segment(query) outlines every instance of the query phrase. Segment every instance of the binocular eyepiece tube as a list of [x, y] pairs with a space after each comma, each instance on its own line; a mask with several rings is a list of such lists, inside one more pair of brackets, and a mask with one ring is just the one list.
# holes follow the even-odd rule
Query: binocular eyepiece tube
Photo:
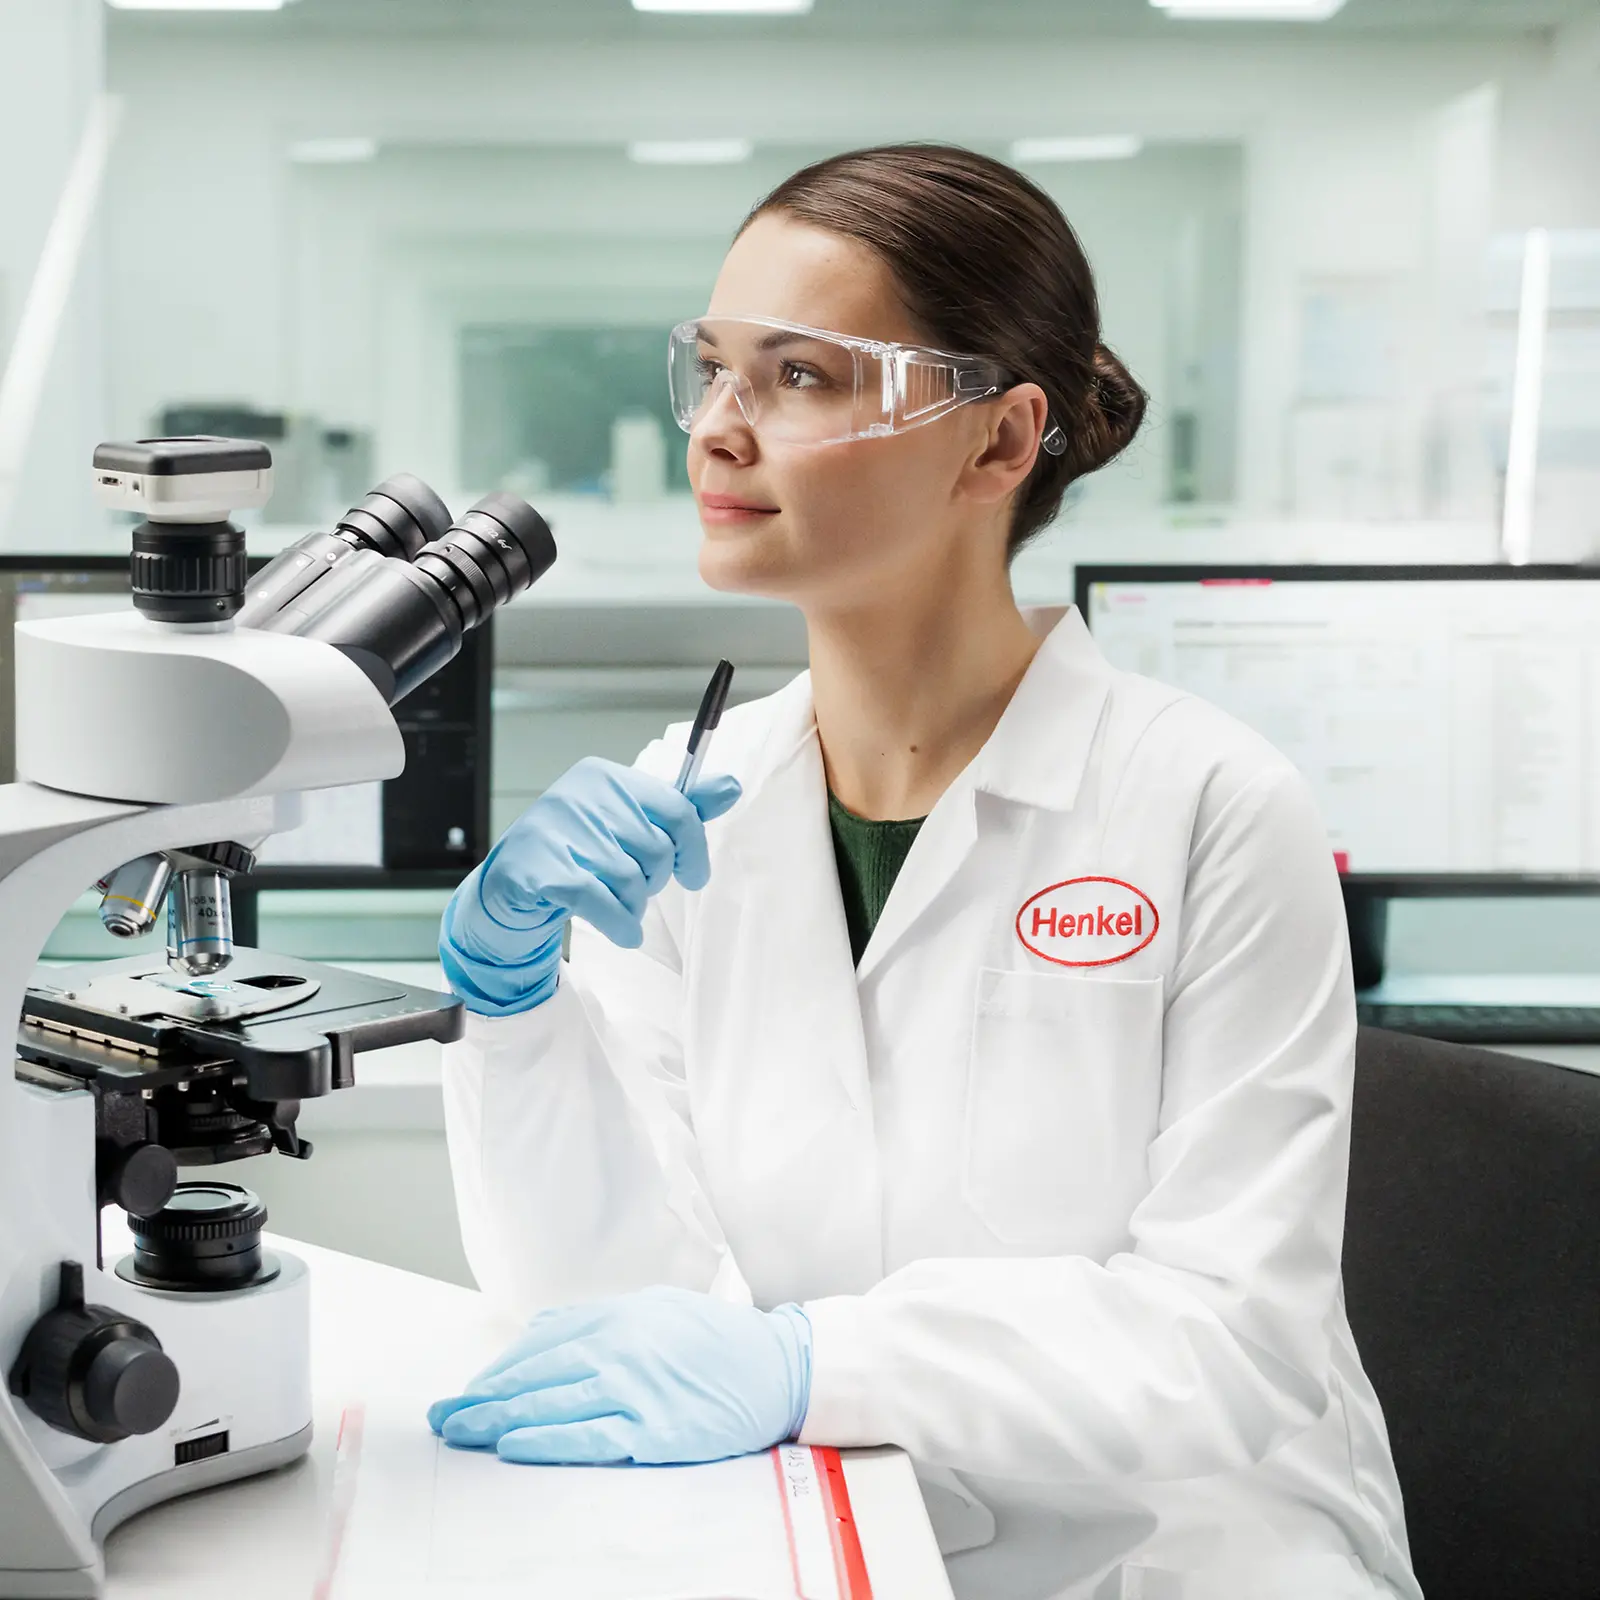
[[[466, 634], [548, 571], [558, 554], [549, 526], [534, 508], [510, 493], [489, 493], [453, 523], [448, 507], [426, 483], [404, 472], [384, 480], [329, 530], [307, 534], [249, 578], [242, 531], [227, 520], [233, 507], [261, 507], [271, 491], [271, 452], [257, 441], [206, 436], [104, 443], [94, 450], [94, 492], [102, 506], [146, 517], [134, 531], [130, 575], [134, 606], [153, 622], [166, 627], [253, 628], [319, 640], [351, 658], [392, 706], [456, 655]], [[254, 864], [250, 850], [226, 840], [171, 854], [153, 853], [125, 864], [99, 882], [102, 924], [119, 939], [150, 932], [166, 900], [169, 964], [196, 979], [225, 969], [233, 955], [230, 878]]]
[[555, 562], [556, 547], [548, 525], [534, 508], [515, 496], [497, 491], [482, 498], [440, 536], [423, 547], [408, 564], [367, 549], [350, 554], [333, 580], [313, 586], [261, 626], [331, 644], [358, 664], [392, 706], [456, 655], [465, 634], [479, 626], [498, 607], [532, 585]]
[[319, 592], [340, 579], [342, 562], [362, 550], [406, 562], [447, 531], [451, 523], [449, 508], [425, 482], [403, 472], [386, 479], [343, 516], [332, 530], [311, 532], [283, 551], [245, 584], [243, 603], [234, 620], [238, 626], [270, 627], [271, 619], [291, 606], [316, 585]]

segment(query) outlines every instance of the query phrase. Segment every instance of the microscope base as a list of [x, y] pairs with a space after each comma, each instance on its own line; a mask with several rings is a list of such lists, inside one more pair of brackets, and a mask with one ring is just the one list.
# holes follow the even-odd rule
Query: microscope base
[[103, 1581], [103, 1570], [98, 1565], [92, 1569], [40, 1572], [0, 1568], [0, 1595], [10, 1600], [95, 1600], [100, 1594]]
[[[127, 1487], [100, 1508], [93, 1521], [92, 1534], [97, 1544], [103, 1543], [106, 1536], [128, 1518], [167, 1499], [279, 1468], [305, 1456], [312, 1442], [313, 1428], [310, 1422], [293, 1435], [218, 1457], [175, 1467]], [[4, 1574], [0, 1572], [0, 1594], [3, 1590]]]
[[[306, 1454], [312, 1442], [313, 1427], [309, 1423], [296, 1433], [283, 1439], [167, 1470], [127, 1487], [102, 1506], [94, 1519], [91, 1533], [98, 1546], [112, 1530], [136, 1514], [166, 1500], [287, 1465]], [[103, 1566], [55, 1572], [21, 1571], [0, 1567], [0, 1595], [9, 1600], [98, 1600], [104, 1585]]]
[[[182, 1385], [177, 1409], [162, 1429], [98, 1447], [49, 1428], [23, 1405], [17, 1415], [38, 1458], [51, 1469], [74, 1517], [95, 1548], [118, 1524], [166, 1499], [282, 1466], [306, 1453], [312, 1438], [309, 1333], [309, 1274], [303, 1261], [287, 1252], [277, 1252], [281, 1273], [257, 1287], [226, 1293], [189, 1293], [141, 1288], [118, 1276], [110, 1260], [105, 1271], [86, 1264], [88, 1299], [126, 1312], [151, 1328], [178, 1367]], [[0, 1600], [92, 1600], [103, 1591], [103, 1568], [95, 1567], [0, 1568]], [[11, 1508], [0, 1502], [0, 1552], [17, 1548], [7, 1529]]]

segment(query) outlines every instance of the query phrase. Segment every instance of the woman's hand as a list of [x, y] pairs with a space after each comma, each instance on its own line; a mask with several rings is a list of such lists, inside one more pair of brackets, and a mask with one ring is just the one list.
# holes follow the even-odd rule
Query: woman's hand
[[540, 1314], [500, 1360], [473, 1379], [464, 1394], [437, 1402], [428, 1412], [429, 1425], [451, 1445], [495, 1450], [507, 1461], [544, 1464], [665, 1463], [701, 1462], [756, 1452], [799, 1434], [809, 1402], [811, 1347], [810, 1322], [797, 1305], [765, 1312], [680, 1289], [663, 1287]]
[[731, 775], [708, 778], [686, 796], [656, 776], [607, 760], [587, 757], [568, 770], [507, 830], [486, 859], [457, 889], [442, 920], [439, 954], [449, 984], [470, 1010], [495, 1017], [532, 1008], [555, 992], [563, 927], [569, 916], [581, 916], [620, 947], [635, 948], [642, 942], [646, 904], [674, 875], [688, 889], [702, 889], [711, 875], [704, 823], [726, 812], [740, 796], [740, 785]]

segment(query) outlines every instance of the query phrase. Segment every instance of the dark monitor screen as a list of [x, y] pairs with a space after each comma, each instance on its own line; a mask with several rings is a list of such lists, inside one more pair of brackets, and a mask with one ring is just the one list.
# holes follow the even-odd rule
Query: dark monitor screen
[[1250, 724], [1295, 763], [1316, 793], [1341, 869], [1350, 879], [1451, 890], [1600, 884], [1600, 569], [1568, 566], [1262, 567], [1078, 567], [1076, 602], [1110, 663], [1189, 690]]
[[[467, 635], [456, 658], [393, 708], [405, 744], [406, 766], [400, 777], [385, 782], [306, 792], [302, 826], [267, 839], [248, 882], [260, 888], [453, 886], [486, 852], [489, 844], [491, 626], [487, 624]], [[0, 782], [15, 777], [15, 660], [11, 628], [17, 622], [128, 606], [128, 560], [117, 556], [10, 556], [0, 558]]]

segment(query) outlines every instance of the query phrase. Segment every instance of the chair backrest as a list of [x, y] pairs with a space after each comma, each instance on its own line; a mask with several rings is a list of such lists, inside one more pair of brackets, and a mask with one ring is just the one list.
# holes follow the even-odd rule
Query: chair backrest
[[1359, 1350], [1384, 1410], [1404, 1499], [1415, 1571], [1428, 1600], [1596, 1600], [1600, 1595], [1600, 1077], [1540, 1062], [1364, 1028], [1358, 1037], [1344, 1267], [1347, 1309]]

